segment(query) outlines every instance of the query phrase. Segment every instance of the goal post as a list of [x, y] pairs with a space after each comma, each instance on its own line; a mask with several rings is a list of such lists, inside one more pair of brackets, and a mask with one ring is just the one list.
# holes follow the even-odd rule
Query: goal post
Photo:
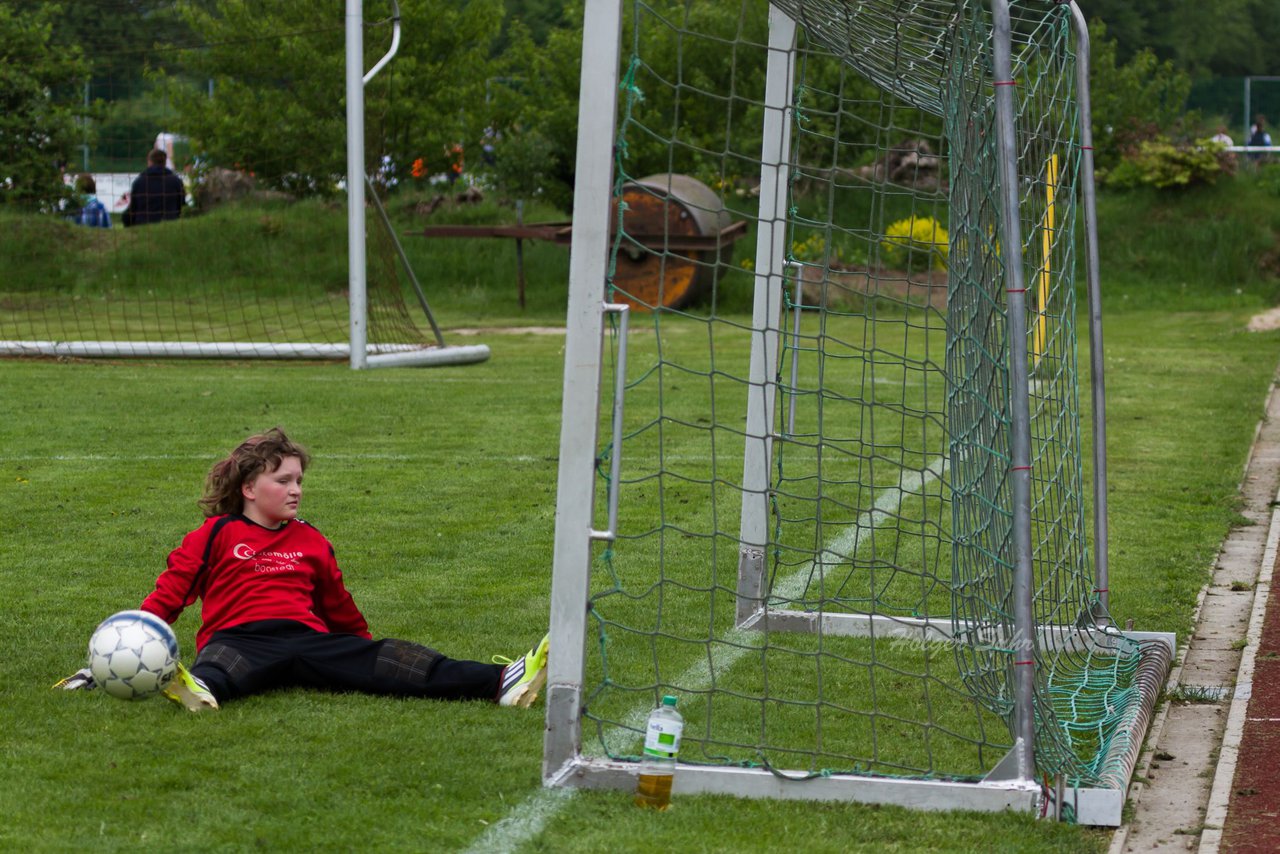
[[[182, 137], [164, 130], [152, 140], [153, 127], [171, 128], [172, 115], [151, 115], [159, 109], [141, 79], [93, 78], [92, 85], [108, 94], [98, 110], [97, 173], [90, 173], [87, 134], [83, 175], [68, 174], [66, 206], [14, 214], [7, 226], [18, 232], [0, 261], [0, 355], [84, 358], [289, 359], [348, 361], [352, 368], [459, 365], [489, 359], [488, 345], [447, 345], [379, 196], [390, 182], [370, 181], [365, 149], [364, 86], [392, 59], [400, 42], [400, 16], [395, 7], [390, 51], [365, 72], [362, 0], [346, 0], [344, 24], [336, 14], [310, 32], [319, 40], [334, 32], [333, 49], [346, 49], [346, 166], [301, 175], [307, 147], [340, 156], [339, 144], [322, 143], [282, 125], [279, 148], [256, 165], [308, 189], [302, 196], [256, 189], [252, 164], [210, 163]], [[162, 149], [174, 174], [164, 192], [217, 202], [257, 196], [259, 208], [238, 214], [211, 202], [195, 212], [184, 197], [164, 218], [176, 221], [122, 228], [131, 184], [153, 146]], [[254, 123], [254, 95], [285, 85], [272, 56], [241, 69], [255, 83], [229, 98], [239, 121]], [[177, 55], [197, 54], [237, 44], [230, 41], [141, 51], [133, 68], [163, 66]], [[344, 236], [331, 209], [310, 190], [335, 190], [345, 182], [348, 201]], [[94, 220], [105, 228], [74, 225], [71, 216], [94, 196], [105, 216]], [[283, 38], [280, 33], [266, 33], [262, 40]]]
[[[1118, 631], [1108, 613], [1106, 554], [1090, 560], [1075, 328], [1076, 267], [1088, 278], [1094, 412], [1093, 484], [1105, 483], [1101, 344], [1087, 90], [1087, 29], [1072, 3], [785, 0], [733, 4], [598, 1], [586, 5], [554, 565], [544, 781], [549, 785], [632, 786], [645, 715], [663, 694], [677, 694], [687, 721], [676, 791], [890, 803], [929, 809], [1043, 809], [1090, 824], [1117, 824], [1143, 732], [1173, 656], [1173, 636]], [[708, 251], [677, 236], [691, 218], [744, 223], [750, 239]], [[696, 296], [668, 300], [660, 285], [691, 263], [711, 285]], [[636, 207], [636, 185], [658, 194], [666, 218]], [[1106, 549], [1105, 504], [1094, 498], [1095, 544]], [[1077, 259], [1076, 221], [1084, 221], [1085, 259]], [[635, 287], [647, 272], [660, 287]]]
[[[447, 346], [391, 224], [366, 173], [364, 87], [396, 54], [402, 36], [399, 5], [392, 0], [393, 38], [388, 50], [367, 73], [364, 69], [363, 0], [345, 0], [345, 76], [346, 92], [349, 304], [349, 331], [348, 354], [350, 366], [356, 370], [380, 366], [432, 366], [475, 363], [490, 357], [487, 345]], [[434, 342], [429, 346], [403, 346], [389, 350], [369, 347], [369, 294], [367, 284], [367, 228], [366, 187], [370, 192], [370, 199], [377, 213], [384, 241], [390, 243], [413, 285], [434, 335]]]

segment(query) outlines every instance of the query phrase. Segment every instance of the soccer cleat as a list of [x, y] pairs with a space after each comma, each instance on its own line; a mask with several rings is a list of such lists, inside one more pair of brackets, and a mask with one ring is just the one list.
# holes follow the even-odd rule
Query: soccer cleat
[[201, 680], [191, 674], [182, 664], [178, 663], [175, 675], [162, 690], [163, 696], [191, 712], [199, 712], [209, 710], [219, 710], [219, 703]]
[[54, 689], [73, 690], [94, 690], [97, 686], [95, 680], [90, 669], [86, 667], [67, 677], [60, 680], [52, 686]]
[[514, 661], [498, 656], [494, 656], [494, 662], [505, 664], [500, 679], [500, 687], [498, 701], [500, 705], [527, 708], [533, 704], [546, 681], [546, 674], [549, 643], [549, 634], [542, 639], [538, 645], [522, 657]]

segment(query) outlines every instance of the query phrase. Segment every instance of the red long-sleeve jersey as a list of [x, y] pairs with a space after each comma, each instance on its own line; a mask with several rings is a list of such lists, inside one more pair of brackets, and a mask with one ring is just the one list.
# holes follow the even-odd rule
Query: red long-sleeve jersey
[[196, 636], [197, 651], [203, 647], [215, 631], [258, 620], [283, 619], [298, 621], [322, 632], [343, 632], [371, 638], [365, 618], [346, 589], [330, 542], [317, 530], [302, 520], [289, 521], [278, 529], [266, 529], [238, 513], [211, 517], [189, 534], [168, 557], [167, 569], [158, 576], [155, 589], [140, 606], [172, 624], [186, 607], [201, 599], [201, 624]]

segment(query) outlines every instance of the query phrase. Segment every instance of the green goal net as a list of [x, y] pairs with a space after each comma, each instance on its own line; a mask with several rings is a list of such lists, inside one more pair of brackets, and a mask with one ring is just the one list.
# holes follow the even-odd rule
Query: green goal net
[[[599, 242], [607, 284], [597, 298], [582, 284], [581, 305], [598, 307], [606, 338], [603, 385], [615, 384], [613, 409], [583, 397], [596, 440], [593, 518], [611, 517], [591, 549], [568, 544], [566, 486], [588, 489], [563, 448], [552, 642], [583, 640], [586, 652], [553, 670], [548, 776], [575, 785], [568, 767], [616, 786], [638, 755], [644, 715], [664, 694], [677, 694], [687, 722], [681, 758], [694, 789], [787, 797], [849, 797], [937, 807], [1052, 803], [1096, 823], [1115, 823], [1147, 718], [1170, 661], [1170, 640], [1125, 634], [1114, 628], [1090, 550], [1076, 327], [1081, 211], [1090, 169], [1078, 80], [1082, 32], [1073, 6], [1049, 2], [1011, 4], [1001, 60], [1002, 8], [964, 2], [780, 2], [625, 4], [616, 69], [617, 100], [607, 232]], [[585, 427], [566, 378], [565, 443], [580, 445]], [[570, 749], [555, 729], [562, 703], [582, 746]], [[1002, 124], [998, 99], [1006, 86], [1010, 107]]]

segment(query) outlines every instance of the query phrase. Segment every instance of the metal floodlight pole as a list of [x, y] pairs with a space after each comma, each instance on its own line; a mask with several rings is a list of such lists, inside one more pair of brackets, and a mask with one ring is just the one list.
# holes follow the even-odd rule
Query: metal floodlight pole
[[992, 0], [992, 47], [997, 140], [1007, 298], [1008, 370], [1012, 459], [1009, 474], [1013, 497], [1014, 578], [1012, 587], [1014, 628], [1013, 647], [1014, 733], [1018, 777], [1029, 782], [1035, 779], [1034, 746], [1034, 627], [1031, 510], [1030, 412], [1025, 285], [1019, 215], [1015, 86], [1012, 69], [1009, 0]]
[[349, 318], [350, 363], [352, 369], [364, 369], [367, 365], [367, 295], [364, 125], [363, 37], [362, 0], [346, 0], [345, 37], [346, 49], [347, 191], [348, 198]]

